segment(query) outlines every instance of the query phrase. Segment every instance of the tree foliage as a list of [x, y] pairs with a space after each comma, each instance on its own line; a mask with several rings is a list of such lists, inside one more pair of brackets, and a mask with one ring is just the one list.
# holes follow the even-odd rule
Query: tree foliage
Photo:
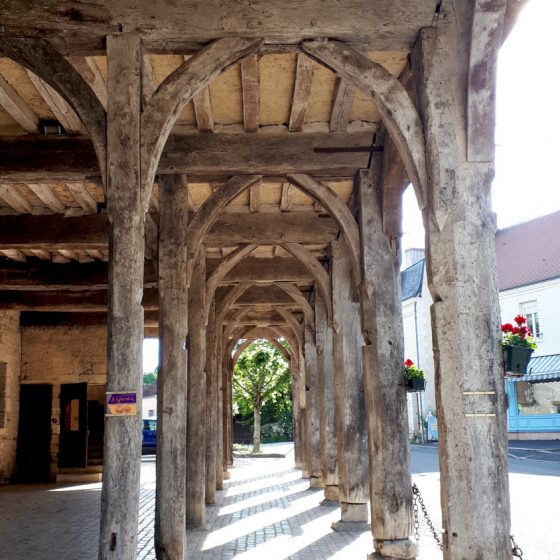
[[290, 370], [285, 358], [273, 344], [264, 340], [257, 340], [248, 346], [241, 355], [234, 369], [233, 382], [233, 398], [234, 404], [241, 414], [254, 414], [253, 452], [260, 451], [260, 436], [261, 412], [264, 405], [274, 403], [283, 404], [282, 408], [286, 407], [286, 397], [290, 391]]

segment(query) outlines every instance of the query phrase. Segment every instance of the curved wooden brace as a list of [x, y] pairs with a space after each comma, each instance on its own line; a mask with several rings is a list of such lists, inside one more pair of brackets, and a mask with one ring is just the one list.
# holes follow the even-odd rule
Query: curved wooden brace
[[231, 307], [237, 300], [247, 289], [253, 285], [253, 283], [241, 283], [234, 286], [226, 295], [220, 303], [220, 305], [216, 312], [216, 324], [219, 328], [222, 325], [227, 313]]
[[205, 202], [197, 212], [189, 224], [187, 230], [187, 237], [189, 241], [189, 247], [187, 267], [187, 285], [190, 286], [193, 266], [198, 254], [204, 236], [211, 227], [227, 204], [246, 189], [262, 178], [260, 175], [251, 175], [249, 176], [236, 176], [227, 181], [219, 190], [208, 199]]
[[224, 339], [228, 344], [229, 339], [237, 325], [237, 321], [241, 320], [248, 314], [252, 307], [247, 307], [241, 309], [238, 314], [234, 321], [229, 322], [226, 326], [224, 330]]
[[275, 346], [282, 354], [288, 363], [289, 365], [291, 360], [291, 355], [287, 348], [281, 344], [278, 340], [274, 339], [266, 339]]
[[89, 85], [74, 67], [47, 41], [43, 39], [27, 38], [8, 38], [2, 37], [0, 41], [0, 51], [8, 57], [31, 71], [55, 89], [74, 109], [89, 132], [99, 163], [103, 183], [106, 187], [106, 174], [107, 116], [103, 106], [94, 92]]
[[470, 45], [467, 110], [468, 114], [467, 140], [467, 156], [469, 162], [493, 162], [495, 155], [495, 142], [494, 137], [495, 119], [495, 101], [497, 66], [497, 55], [503, 41], [504, 18], [506, 11], [507, 0], [476, 0], [473, 17]]
[[232, 360], [233, 367], [236, 367], [235, 366], [241, 355], [247, 347], [248, 348], [254, 341], [252, 340], [247, 340], [241, 344], [233, 355]]
[[311, 252], [302, 245], [298, 243], [286, 243], [281, 245], [302, 263], [311, 273], [314, 277], [317, 283], [319, 291], [325, 302], [327, 309], [328, 322], [332, 321], [332, 298], [330, 284], [330, 276]]
[[253, 251], [259, 244], [254, 243], [240, 246], [221, 260], [220, 264], [213, 272], [207, 280], [206, 285], [205, 312], [206, 322], [208, 322], [210, 304], [214, 298], [215, 292], [219, 284], [226, 275], [230, 272], [232, 268]]
[[352, 255], [352, 260], [354, 279], [356, 286], [360, 285], [361, 281], [361, 259], [360, 234], [358, 225], [348, 206], [343, 202], [331, 188], [318, 182], [310, 176], [305, 174], [288, 174], [287, 179], [313, 198], [319, 201], [336, 221], [348, 244]]
[[339, 76], [353, 83], [360, 89], [371, 95], [376, 102], [382, 120], [392, 138], [403, 161], [409, 177], [414, 186], [420, 209], [426, 205], [427, 173], [425, 144], [422, 123], [411, 98], [397, 78], [393, 76], [381, 65], [370, 60], [360, 53], [347, 45], [337, 41], [319, 42], [309, 41], [302, 44], [303, 50], [318, 62], [334, 71]]
[[213, 42], [185, 62], [162, 82], [149, 101], [142, 115], [142, 143], [141, 148], [143, 165], [142, 174], [142, 184], [145, 191], [144, 203], [147, 205], [161, 154], [168, 137], [179, 113], [192, 97], [206, 86], [214, 78], [246, 56], [256, 51], [264, 43], [262, 38], [222, 38]]
[[275, 285], [282, 289], [287, 294], [302, 308], [306, 322], [314, 331], [315, 325], [314, 309], [313, 309], [308, 301], [295, 284], [288, 282], [276, 282]]
[[280, 307], [277, 309], [277, 313], [285, 320], [288, 327], [293, 331], [295, 335], [301, 338], [302, 326], [298, 322], [291, 312], [290, 312]]

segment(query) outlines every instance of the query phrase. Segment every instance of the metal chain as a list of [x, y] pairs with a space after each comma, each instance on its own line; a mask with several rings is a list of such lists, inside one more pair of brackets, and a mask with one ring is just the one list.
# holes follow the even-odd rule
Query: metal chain
[[514, 539], [514, 535], [510, 535], [511, 542], [512, 546], [512, 556], [515, 557], [523, 559], [523, 553], [522, 549], [518, 546]]
[[419, 533], [418, 508], [419, 504], [427, 524], [436, 542], [439, 549], [443, 551], [443, 546], [440, 535], [435, 528], [429, 516], [422, 497], [419, 489], [415, 483], [412, 486], [414, 506], [414, 514], [415, 534], [415, 538], [418, 542], [419, 538]]

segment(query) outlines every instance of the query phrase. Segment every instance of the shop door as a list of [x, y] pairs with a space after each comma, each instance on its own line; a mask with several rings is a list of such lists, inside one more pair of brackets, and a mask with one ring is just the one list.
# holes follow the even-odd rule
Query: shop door
[[60, 445], [58, 466], [62, 468], [81, 468], [86, 467], [87, 433], [88, 410], [87, 395], [87, 383], [77, 383], [75, 384], [65, 384], [61, 385], [60, 402], [61, 417], [60, 422]]
[[51, 419], [52, 405], [52, 386], [45, 384], [22, 384], [20, 388], [19, 420], [16, 462], [16, 476], [18, 481], [30, 483], [48, 482], [50, 470]]

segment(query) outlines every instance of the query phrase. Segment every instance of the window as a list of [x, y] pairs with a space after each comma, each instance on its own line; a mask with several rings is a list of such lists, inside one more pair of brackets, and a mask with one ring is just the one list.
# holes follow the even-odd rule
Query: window
[[150, 418], [155, 416], [155, 411], [154, 409], [150, 409], [149, 411], [148, 409], [148, 417], [150, 417]]
[[143, 423], [143, 430], [152, 431], [156, 431], [157, 427], [156, 421], [154, 420], [144, 420]]
[[521, 315], [525, 316], [527, 320], [527, 325], [531, 332], [534, 337], [538, 339], [542, 337], [537, 307], [537, 300], [526, 302], [520, 303], [520, 311]]

